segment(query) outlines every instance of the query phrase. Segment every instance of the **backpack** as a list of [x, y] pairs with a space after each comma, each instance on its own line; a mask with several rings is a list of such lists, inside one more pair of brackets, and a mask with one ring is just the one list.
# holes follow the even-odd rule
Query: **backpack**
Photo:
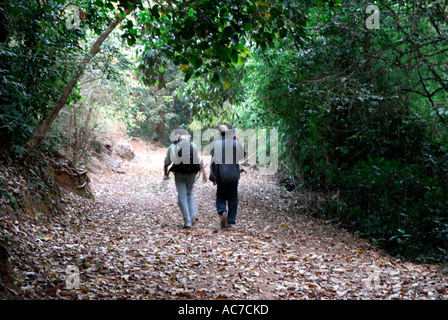
[[[190, 142], [189, 163], [183, 163], [182, 161], [178, 164], [173, 164], [170, 170], [170, 171], [175, 172], [185, 173], [187, 174], [196, 173], [200, 171], [200, 164], [194, 164], [193, 161], [193, 146]], [[184, 148], [179, 148], [178, 153], [178, 157], [182, 159], [182, 149]]]

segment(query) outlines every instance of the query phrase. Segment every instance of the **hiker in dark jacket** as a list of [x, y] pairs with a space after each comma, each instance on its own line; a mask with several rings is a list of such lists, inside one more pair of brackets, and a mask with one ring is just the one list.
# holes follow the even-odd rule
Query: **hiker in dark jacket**
[[216, 206], [218, 215], [221, 216], [221, 227], [225, 228], [235, 224], [237, 216], [238, 192], [238, 184], [240, 177], [239, 161], [243, 159], [246, 153], [243, 147], [235, 137], [233, 130], [229, 130], [226, 125], [220, 125], [218, 128], [221, 134], [221, 140], [215, 141], [214, 146], [211, 152], [212, 158], [210, 169], [210, 180], [217, 185]]
[[[197, 146], [190, 142], [190, 137], [187, 135], [178, 135], [175, 142], [168, 148], [167, 154], [164, 163], [164, 170], [165, 178], [168, 178], [169, 171], [174, 172], [176, 189], [178, 194], [178, 204], [182, 212], [184, 223], [183, 229], [190, 229], [195, 222], [197, 215], [197, 210], [194, 197], [193, 190], [196, 174], [202, 170], [203, 182], [207, 182], [203, 164], [198, 152]], [[172, 163], [173, 164], [168, 172], [168, 166]]]

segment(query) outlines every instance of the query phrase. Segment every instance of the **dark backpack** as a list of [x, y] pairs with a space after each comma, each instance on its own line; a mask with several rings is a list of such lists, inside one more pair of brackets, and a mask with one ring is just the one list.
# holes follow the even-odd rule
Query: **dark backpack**
[[[193, 161], [193, 146], [190, 142], [189, 163], [184, 164], [182, 161], [178, 164], [173, 164], [173, 165], [169, 171], [176, 172], [184, 173], [188, 174], [192, 173], [196, 173], [200, 171], [200, 164], [194, 164]], [[182, 149], [184, 148], [179, 148], [178, 153], [178, 157], [181, 158], [182, 156]]]

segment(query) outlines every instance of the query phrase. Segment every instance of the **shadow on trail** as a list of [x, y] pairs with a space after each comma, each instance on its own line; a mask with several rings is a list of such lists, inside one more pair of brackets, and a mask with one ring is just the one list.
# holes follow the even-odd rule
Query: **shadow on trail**
[[[200, 221], [190, 230], [182, 230], [182, 218], [173, 179], [163, 182], [163, 161], [166, 149], [134, 148], [137, 152], [134, 160], [123, 163], [120, 172], [104, 170], [91, 175], [91, 187], [96, 199], [81, 198], [71, 194], [65, 194], [66, 212], [49, 221], [35, 220], [16, 225], [8, 220], [3, 232], [16, 243], [12, 253], [17, 283], [25, 298], [36, 299], [292, 299], [434, 299], [447, 298], [447, 277], [438, 273], [435, 266], [412, 264], [389, 257], [375, 249], [368, 243], [330, 224], [326, 224], [301, 213], [306, 203], [304, 196], [278, 187], [272, 177], [260, 176], [256, 170], [250, 170], [240, 179], [237, 225], [229, 230], [220, 230], [218, 217], [215, 212], [216, 187], [210, 182], [203, 184], [199, 178], [194, 188]], [[67, 267], [79, 269], [79, 288], [67, 288]]]
[[298, 213], [300, 196], [278, 187], [271, 178], [258, 176], [256, 171], [251, 171], [240, 179], [238, 215], [236, 227], [221, 231], [215, 209], [215, 199], [216, 187], [209, 183], [196, 182], [194, 191], [196, 196], [199, 220], [192, 230], [182, 230], [182, 216], [177, 205], [177, 196], [173, 180], [162, 181], [162, 173], [156, 170], [145, 173], [118, 175], [104, 182], [96, 199], [115, 207], [121, 207], [117, 226], [106, 231], [114, 238], [118, 232], [122, 237], [112, 251], [116, 255], [120, 253], [123, 264], [118, 266], [120, 277], [127, 280], [114, 284], [138, 298], [176, 299], [431, 299], [446, 292], [446, 285], [432, 267], [401, 262], [377, 251], [367, 242], [357, 238], [345, 231]]

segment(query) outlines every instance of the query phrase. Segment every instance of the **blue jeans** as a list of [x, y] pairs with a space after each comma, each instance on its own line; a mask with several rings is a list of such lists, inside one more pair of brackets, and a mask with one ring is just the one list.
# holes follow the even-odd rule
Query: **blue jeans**
[[178, 195], [178, 204], [182, 213], [184, 221], [184, 226], [191, 226], [193, 221], [197, 215], [196, 206], [193, 191], [193, 187], [195, 179], [196, 173], [186, 174], [178, 172], [175, 172], [175, 183]]
[[[233, 183], [218, 183], [217, 188], [216, 205], [218, 214], [221, 215], [224, 211], [228, 211], [228, 223], [232, 224], [236, 222], [237, 213], [238, 197], [237, 191], [238, 187], [238, 181]], [[228, 204], [228, 210], [226, 209]]]

